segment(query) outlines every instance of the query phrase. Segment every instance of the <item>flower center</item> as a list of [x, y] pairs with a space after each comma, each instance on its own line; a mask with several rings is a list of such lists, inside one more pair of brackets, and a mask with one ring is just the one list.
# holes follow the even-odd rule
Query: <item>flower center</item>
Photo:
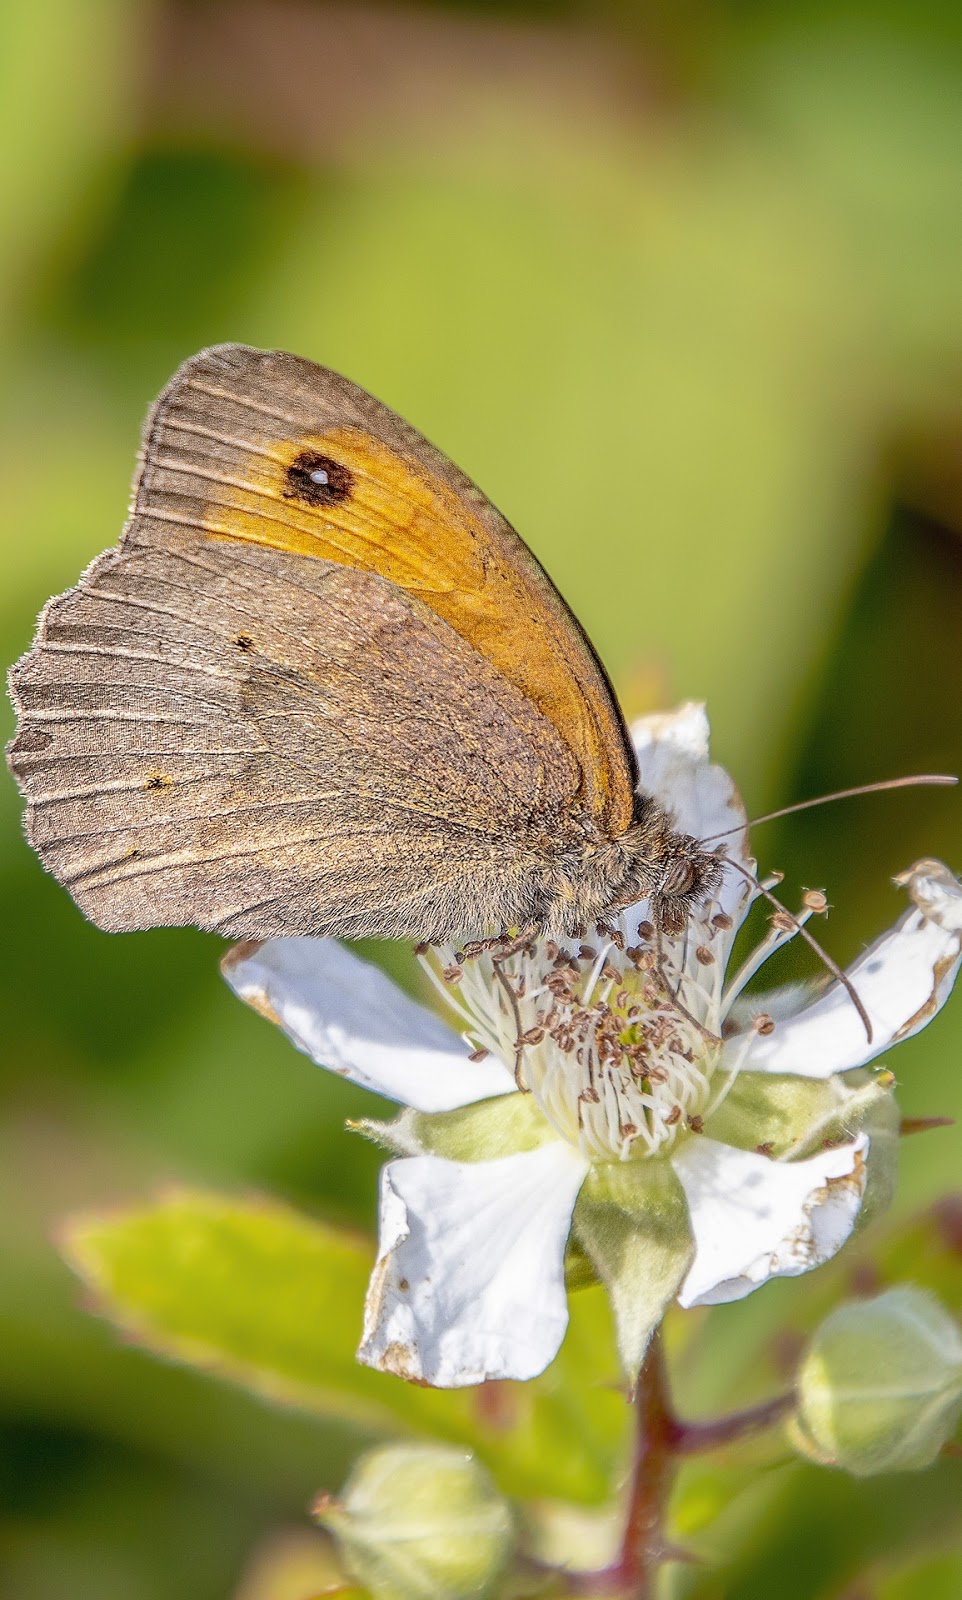
[[553, 1128], [591, 1161], [631, 1160], [666, 1153], [682, 1134], [699, 1131], [711, 1099], [711, 1079], [720, 1055], [719, 1023], [722, 965], [710, 947], [720, 928], [706, 918], [692, 923], [686, 941], [666, 941], [661, 961], [650, 923], [631, 930], [602, 924], [596, 943], [561, 946], [551, 939], [537, 939], [499, 959], [495, 941], [444, 947], [429, 971], [459, 1014], [467, 1041], [500, 1057], [514, 1072], [520, 1089], [531, 1093]]

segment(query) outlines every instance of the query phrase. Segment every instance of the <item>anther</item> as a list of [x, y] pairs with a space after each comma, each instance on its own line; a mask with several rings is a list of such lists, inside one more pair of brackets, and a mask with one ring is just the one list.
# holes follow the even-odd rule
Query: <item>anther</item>
[[715, 958], [713, 953], [705, 944], [697, 947], [695, 952], [696, 958], [699, 964], [706, 967], [715, 964]]
[[443, 969], [442, 976], [446, 982], [454, 984], [458, 983], [462, 980], [463, 974], [462, 968], [457, 963], [453, 963]]
[[486, 1059], [490, 1053], [485, 1047], [480, 1047], [469, 1054], [468, 1059], [473, 1063], [477, 1063]]
[[760, 1013], [753, 1018], [752, 1025], [755, 1032], [764, 1037], [770, 1036], [775, 1030], [775, 1022], [771, 1015], [764, 1013]]
[[716, 929], [722, 931], [730, 930], [734, 926], [733, 919], [727, 913], [719, 912], [714, 915], [711, 920], [712, 926]]
[[808, 889], [802, 894], [802, 902], [804, 909], [816, 915], [827, 914], [829, 906], [826, 896], [823, 891]]
[[593, 947], [587, 944], [580, 944], [578, 953], [581, 959], [588, 961], [594, 961], [597, 957], [597, 950]]
[[780, 932], [790, 933], [796, 930], [796, 919], [792, 918], [788, 912], [778, 911], [771, 916], [771, 926]]
[[415, 945], [415, 954], [420, 957], [424, 956], [429, 950], [429, 944], [425, 941], [421, 941]]

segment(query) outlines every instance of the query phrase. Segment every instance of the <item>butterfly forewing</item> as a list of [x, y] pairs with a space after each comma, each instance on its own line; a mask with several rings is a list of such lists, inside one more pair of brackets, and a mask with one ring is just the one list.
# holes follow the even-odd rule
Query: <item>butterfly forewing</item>
[[592, 647], [546, 574], [509, 524], [467, 477], [397, 415], [348, 380], [295, 356], [224, 345], [186, 362], [158, 402], [147, 428], [143, 468], [136, 494], [134, 536], [137, 516], [194, 519], [206, 535], [300, 552], [377, 573], [425, 602], [552, 721], [580, 765], [582, 799], [605, 832], [616, 836], [631, 822], [635, 762], [617, 703]]

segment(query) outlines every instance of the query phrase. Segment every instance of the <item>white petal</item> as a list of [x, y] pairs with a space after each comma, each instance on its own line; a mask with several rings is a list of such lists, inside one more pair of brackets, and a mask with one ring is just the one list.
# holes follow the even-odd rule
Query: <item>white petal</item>
[[962, 931], [962, 884], [941, 861], [926, 857], [895, 877], [896, 884], [905, 887], [918, 908], [927, 918], [946, 930]]
[[[847, 972], [871, 1020], [873, 1036], [870, 1044], [863, 1023], [845, 989], [836, 981], [794, 1016], [777, 1021], [773, 1032], [765, 1036], [755, 1035], [747, 1044], [736, 1036], [727, 1042], [726, 1054], [745, 1049], [740, 1070], [792, 1074], [820, 1079], [867, 1063], [892, 1046], [922, 1029], [945, 1003], [958, 971], [962, 934], [951, 925], [941, 926], [918, 910], [909, 911], [856, 961]], [[768, 1011], [765, 996], [757, 997], [756, 1011]]]
[[689, 1139], [672, 1159], [688, 1200], [696, 1255], [677, 1298], [683, 1307], [723, 1303], [742, 1298], [770, 1277], [798, 1275], [830, 1259], [851, 1235], [865, 1188], [867, 1136], [861, 1134], [852, 1144], [822, 1151], [807, 1160], [783, 1163], [700, 1136]]
[[[747, 814], [734, 782], [724, 769], [709, 761], [709, 725], [703, 704], [690, 701], [671, 713], [661, 713], [637, 719], [630, 729], [638, 758], [642, 789], [654, 796], [672, 815], [678, 830], [715, 843], [725, 844], [728, 856], [753, 868], [748, 851]], [[717, 898], [719, 907], [739, 923], [747, 910], [750, 888], [741, 875], [729, 868]]]
[[467, 1046], [432, 1013], [409, 998], [379, 969], [332, 940], [296, 937], [238, 944], [223, 958], [222, 971], [235, 992], [269, 1019], [282, 1027], [298, 1048], [326, 1068], [384, 1096], [426, 1112], [445, 1111], [516, 1090], [513, 1076], [494, 1055], [480, 1062], [469, 1061]]
[[574, 1207], [588, 1164], [560, 1140], [529, 1152], [480, 1163], [459, 1163], [428, 1155], [394, 1161], [382, 1170], [379, 1255], [368, 1293], [359, 1359], [371, 1366], [443, 1388], [476, 1384], [490, 1378], [527, 1380], [544, 1370], [559, 1348], [568, 1320], [564, 1273], [564, 1253]]

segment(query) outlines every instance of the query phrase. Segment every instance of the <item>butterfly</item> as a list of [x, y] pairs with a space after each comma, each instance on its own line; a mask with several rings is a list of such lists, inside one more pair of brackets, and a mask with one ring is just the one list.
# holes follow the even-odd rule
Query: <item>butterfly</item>
[[493, 929], [569, 933], [648, 896], [657, 927], [679, 934], [692, 908], [718, 886], [721, 857], [675, 829], [670, 815], [647, 793], [612, 686], [590, 641], [530, 550], [478, 488], [412, 427], [348, 379], [293, 355], [228, 344], [203, 351], [180, 366], [147, 418], [129, 519], [119, 544], [94, 561], [73, 589], [47, 602], [31, 650], [10, 673], [19, 724], [8, 758], [27, 801], [28, 840], [90, 920], [109, 931], [191, 923], [236, 938], [313, 935], [405, 937], [432, 942]]

